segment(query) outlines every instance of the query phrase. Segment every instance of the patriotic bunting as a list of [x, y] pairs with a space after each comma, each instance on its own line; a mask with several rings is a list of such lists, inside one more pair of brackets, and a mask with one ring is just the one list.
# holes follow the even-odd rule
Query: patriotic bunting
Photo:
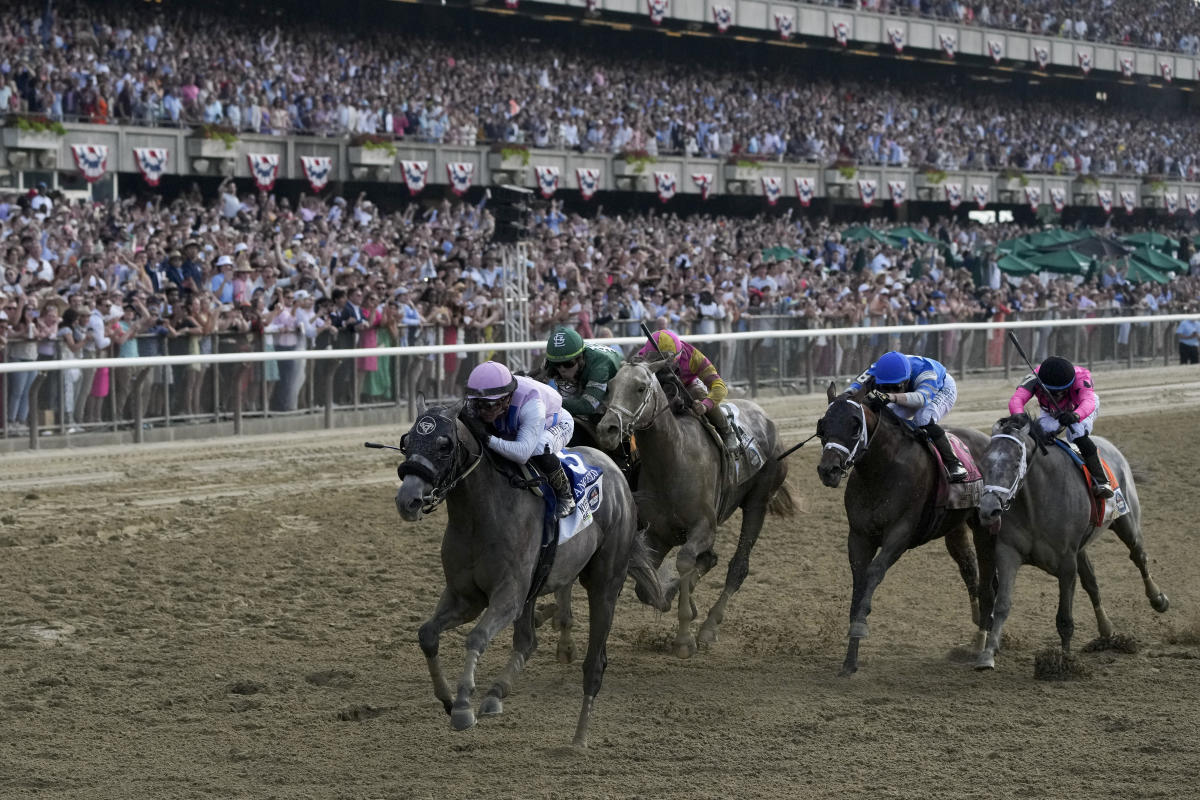
[[1002, 42], [998, 40], [989, 40], [987, 44], [989, 54], [995, 63], [1000, 63], [1004, 54], [1004, 50]]
[[463, 196], [470, 187], [472, 180], [475, 165], [471, 162], [448, 162], [446, 168], [452, 192], [458, 196]]
[[1185, 193], [1184, 197], [1187, 210], [1190, 215], [1195, 215], [1200, 208], [1200, 193]]
[[169, 150], [165, 148], [133, 148], [136, 164], [143, 177], [150, 186], [157, 186], [165, 170], [169, 154]]
[[941, 47], [944, 52], [952, 60], [955, 56], [957, 45], [957, 38], [952, 34], [940, 33], [939, 36]]
[[105, 174], [107, 167], [107, 146], [87, 144], [71, 144], [73, 157], [77, 167], [87, 182], [92, 183], [98, 180]]
[[664, 172], [654, 172], [654, 177], [657, 193], [661, 202], [665, 203], [675, 196], [677, 189], [677, 181], [674, 173]]
[[962, 193], [961, 184], [954, 183], [954, 184], [946, 183], [944, 187], [946, 198], [950, 206], [951, 210], [957, 209], [962, 201]]
[[762, 182], [763, 192], [768, 204], [772, 206], [776, 205], [782, 193], [782, 181], [780, 177], [776, 176], [763, 176], [761, 179]]
[[1090, 52], [1079, 50], [1077, 53], [1077, 59], [1081, 69], [1086, 76], [1092, 69], [1092, 57]]
[[1036, 47], [1033, 49], [1038, 68], [1044, 70], [1049, 62], [1050, 55], [1048, 49], [1043, 47]]
[[902, 53], [904, 46], [904, 33], [902, 29], [898, 28], [889, 28], [887, 32], [889, 39], [897, 53]]
[[428, 161], [402, 161], [401, 162], [403, 179], [409, 190], [411, 196], [417, 195], [425, 188], [428, 169]]
[[505, 5], [508, 9], [512, 10], [516, 10], [518, 7], [518, 0], [505, 0]]
[[1120, 66], [1121, 72], [1124, 77], [1132, 77], [1134, 74], [1134, 58], [1131, 56], [1122, 56], [1120, 59]]
[[1162, 61], [1159, 65], [1161, 74], [1165, 82], [1170, 83], [1172, 82], [1173, 74], [1173, 68], [1170, 62]]
[[332, 157], [300, 156], [302, 170], [312, 189], [315, 193], [319, 193], [327, 185], [332, 169]]
[[559, 168], [552, 166], [535, 166], [535, 171], [539, 189], [543, 198], [548, 199], [552, 197], [557, 191], [559, 178]]
[[1036, 212], [1039, 206], [1041, 198], [1041, 191], [1040, 187], [1030, 186], [1026, 186], [1025, 189], [1026, 197], [1032, 211]]
[[1134, 191], [1130, 190], [1121, 190], [1120, 195], [1121, 201], [1127, 215], [1132, 215], [1136, 206], [1136, 195]]
[[815, 188], [811, 179], [800, 177], [794, 179], [796, 193], [801, 206], [809, 208], [815, 192]]
[[895, 208], [899, 208], [906, 200], [906, 194], [907, 188], [906, 181], [889, 181], [888, 183], [891, 199]]
[[877, 184], [875, 180], [859, 179], [858, 184], [860, 198], [864, 207], [870, 207], [873, 203], [876, 197], [877, 191]]
[[775, 14], [776, 27], [782, 40], [790, 40], [793, 29], [793, 17], [789, 14]]
[[651, 23], [657, 26], [661, 24], [667, 11], [668, 5], [668, 0], [647, 0], [648, 4], [648, 11]]
[[587, 201], [591, 199], [597, 191], [601, 172], [599, 168], [577, 168], [576, 171], [578, 187], [581, 193], [583, 200]]
[[262, 191], [270, 191], [274, 185], [278, 170], [279, 158], [278, 154], [258, 154], [248, 153], [247, 157], [251, 173], [258, 188]]
[[600, 0], [586, 0], [586, 7], [588, 13], [594, 15], [599, 13], [600, 7]]
[[1178, 192], [1164, 192], [1164, 205], [1168, 214], [1171, 215], [1175, 215], [1178, 210]]
[[833, 27], [834, 37], [837, 43], [845, 47], [848, 45], [849, 35], [849, 24], [839, 21], [833, 23]]
[[981, 210], [985, 208], [989, 201], [990, 190], [988, 184], [975, 184], [973, 187], [973, 195], [978, 208]]
[[1061, 213], [1065, 207], [1066, 195], [1066, 191], [1061, 187], [1050, 187], [1050, 198], [1055, 212]]
[[731, 25], [733, 16], [731, 8], [727, 6], [714, 6], [713, 11], [714, 21], [719, 33], [725, 33]]
[[1105, 190], [1097, 190], [1097, 198], [1100, 205], [1106, 214], [1110, 214], [1112, 210], [1113, 200], [1111, 191]]
[[707, 200], [713, 181], [714, 177], [712, 173], [693, 173], [691, 177], [694, 184], [699, 187], [702, 200]]

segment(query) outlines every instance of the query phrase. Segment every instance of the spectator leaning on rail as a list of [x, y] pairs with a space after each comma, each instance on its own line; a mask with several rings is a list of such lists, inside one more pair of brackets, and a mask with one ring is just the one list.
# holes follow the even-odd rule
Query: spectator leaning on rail
[[550, 334], [546, 347], [545, 370], [552, 386], [562, 395], [562, 405], [577, 419], [581, 419], [593, 426], [605, 415], [608, 383], [620, 367], [623, 359], [620, 353], [606, 346], [585, 343], [581, 335], [571, 328], [559, 328]]
[[957, 399], [956, 382], [941, 363], [932, 359], [892, 351], [884, 354], [855, 380], [850, 387], [851, 392], [860, 389], [872, 376], [875, 381], [875, 390], [883, 394], [893, 412], [902, 419], [924, 430], [942, 458], [951, 482], [962, 482], [967, 476], [967, 471], [955, 454], [943, 429], [936, 423], [951, 411]]

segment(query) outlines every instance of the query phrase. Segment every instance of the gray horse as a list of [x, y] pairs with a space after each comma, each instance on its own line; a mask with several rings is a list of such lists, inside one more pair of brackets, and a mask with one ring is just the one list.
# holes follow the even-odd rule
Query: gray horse
[[[498, 468], [495, 457], [483, 449], [457, 417], [458, 408], [425, 410], [401, 441], [406, 459], [397, 470], [403, 480], [394, 501], [403, 520], [415, 521], [445, 499], [448, 519], [440, 550], [446, 584], [433, 615], [419, 629], [419, 643], [427, 661], [436, 697], [442, 702], [456, 731], [471, 728], [477, 720], [471, 705], [477, 661], [494, 636], [511, 623], [515, 624], [512, 655], [480, 705], [480, 715], [501, 714], [504, 698], [537, 644], [534, 626], [534, 603], [529, 596], [539, 552], [546, 503], [528, 490], [512, 487], [509, 475]], [[631, 493], [617, 466], [598, 450], [583, 447], [574, 452], [604, 473], [593, 523], [558, 545], [552, 568], [538, 594], [568, 593], [577, 577], [587, 591], [589, 606], [589, 643], [583, 666], [584, 697], [573, 744], [586, 748], [589, 717], [607, 664], [606, 645], [615, 606], [627, 575], [633, 575], [640, 595], [665, 603], [646, 545], [636, 529], [636, 510]], [[483, 615], [466, 638], [466, 661], [454, 697], [442, 672], [438, 652], [440, 634]]]
[[[697, 418], [689, 414], [676, 417], [655, 371], [671, 368], [671, 361], [626, 363], [609, 382], [608, 410], [596, 428], [601, 447], [614, 449], [622, 439], [634, 435], [642, 469], [635, 497], [642, 521], [648, 524], [654, 563], [659, 567], [668, 552], [677, 545], [678, 630], [674, 641], [674, 654], [683, 659], [695, 654], [698, 644], [689, 627], [697, 615], [692, 593], [698, 581], [718, 560], [713, 551], [718, 525], [740, 507], [743, 516], [737, 548], [728, 568], [724, 590], [698, 631], [701, 643], [714, 643], [728, 603], [748, 574], [749, 554], [759, 535], [767, 510], [788, 515], [794, 506], [785, 483], [787, 465], [776, 458], [783, 451], [773, 423], [756, 403], [737, 400], [741, 424], [753, 434], [766, 461], [756, 474], [736, 487], [722, 481], [724, 448], [716, 444]], [[656, 603], [640, 594], [641, 599], [666, 612], [670, 603]]]
[[994, 530], [995, 594], [992, 624], [975, 668], [993, 670], [1003, 628], [1011, 609], [1013, 588], [1017, 571], [1023, 563], [1033, 564], [1059, 580], [1059, 599], [1056, 623], [1064, 655], [1068, 653], [1074, 629], [1072, 607], [1077, 575], [1093, 605], [1101, 638], [1113, 635], [1113, 626], [1103, 609], [1093, 566], [1085, 549], [1105, 527], [1110, 527], [1129, 549], [1130, 557], [1141, 573], [1150, 606], [1160, 613], [1167, 610], [1170, 602], [1151, 577], [1142, 540], [1140, 506], [1134, 479], [1126, 459], [1106, 438], [1091, 436], [1102, 456], [1112, 469], [1129, 511], [1106, 525], [1096, 526], [1091, 523], [1091, 492], [1074, 462], [1058, 445], [1044, 447], [1034, 438], [1034, 425], [1025, 413], [999, 420], [993, 427], [991, 439], [981, 463], [986, 488], [979, 508], [980, 519]]

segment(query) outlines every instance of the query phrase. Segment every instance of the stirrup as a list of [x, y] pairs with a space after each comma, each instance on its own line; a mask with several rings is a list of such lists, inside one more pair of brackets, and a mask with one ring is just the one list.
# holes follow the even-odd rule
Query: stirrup
[[1114, 492], [1110, 484], [1106, 481], [1102, 482], [1094, 483], [1092, 490], [1094, 496], [1102, 498], [1110, 498], [1114, 496]]
[[576, 505], [572, 499], [566, 500], [558, 500], [555, 512], [556, 517], [560, 519], [568, 517], [574, 512]]
[[960, 463], [953, 468], [947, 470], [948, 476], [948, 481], [951, 483], [956, 483], [965, 482], [969, 475], [967, 469]]

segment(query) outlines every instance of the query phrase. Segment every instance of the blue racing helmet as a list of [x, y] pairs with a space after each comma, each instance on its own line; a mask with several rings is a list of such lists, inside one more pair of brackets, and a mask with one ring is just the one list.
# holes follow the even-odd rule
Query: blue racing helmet
[[910, 379], [910, 364], [908, 358], [904, 354], [894, 351], [886, 353], [877, 360], [874, 366], [874, 374], [877, 384], [888, 386], [904, 384]]

